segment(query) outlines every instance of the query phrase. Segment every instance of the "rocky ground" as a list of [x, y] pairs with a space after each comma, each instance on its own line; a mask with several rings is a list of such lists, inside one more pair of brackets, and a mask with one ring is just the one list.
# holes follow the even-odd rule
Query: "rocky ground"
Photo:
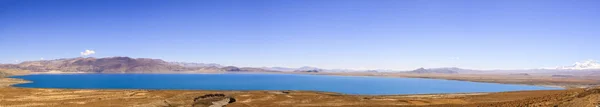
[[92, 90], [70, 89], [56, 89], [22, 88], [10, 87], [9, 84], [21, 83], [28, 82], [18, 79], [0, 78], [0, 107], [46, 107], [50, 106], [65, 107], [80, 107], [84, 106], [105, 107], [201, 107], [219, 107], [222, 105], [229, 107], [283, 107], [306, 106], [316, 106], [373, 107], [406, 107], [418, 106], [431, 107], [513, 107], [519, 106], [530, 107], [594, 107], [600, 104], [600, 88], [576, 88], [565, 90], [533, 91], [502, 92], [498, 93], [482, 93], [448, 94], [408, 95], [372, 96], [356, 95], [344, 95], [335, 93], [302, 91], [186, 91], [164, 90]]

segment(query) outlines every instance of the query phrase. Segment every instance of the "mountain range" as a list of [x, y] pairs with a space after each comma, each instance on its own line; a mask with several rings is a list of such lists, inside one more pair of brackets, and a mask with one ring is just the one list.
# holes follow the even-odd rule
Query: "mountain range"
[[467, 73], [478, 73], [483, 71], [474, 70], [464, 69], [454, 67], [450, 67], [448, 68], [428, 68], [430, 69], [421, 68], [415, 69], [417, 70], [408, 71], [408, 73], [435, 73], [450, 74]]
[[15, 69], [28, 70], [34, 72], [49, 72], [53, 71], [64, 72], [83, 72], [106, 73], [147, 73], [170, 72], [218, 72], [237, 71], [241, 71], [272, 72], [272, 70], [267, 70], [258, 68], [244, 67], [240, 68], [233, 66], [223, 66], [216, 64], [191, 63], [173, 62], [167, 62], [160, 59], [141, 58], [119, 57], [96, 58], [92, 57], [80, 57], [76, 58], [70, 58], [51, 60], [29, 61], [24, 62], [17, 64], [4, 64], [0, 65], [0, 68], [11, 69]]
[[315, 67], [305, 66], [304, 67], [294, 68], [278, 67], [262, 67], [262, 69], [277, 71], [288, 72], [321, 72], [325, 70], [323, 69]]
[[212, 63], [208, 64], [204, 63], [174, 62], [169, 62], [159, 59], [141, 58], [119, 57], [96, 58], [92, 57], [80, 57], [76, 58], [67, 58], [51, 60], [28, 61], [17, 64], [0, 64], [0, 69], [13, 69], [28, 70], [34, 72], [49, 72], [53, 71], [58, 72], [82, 72], [105, 73], [149, 73], [172, 72], [394, 72], [417, 73], [465, 74], [482, 73], [550, 73], [567, 74], [600, 75], [600, 63], [594, 60], [589, 60], [581, 62], [578, 62], [570, 66], [565, 66], [553, 68], [539, 69], [511, 70], [475, 70], [452, 67], [442, 68], [420, 68], [408, 71], [388, 70], [362, 70], [340, 69], [325, 69], [307, 66], [297, 68], [275, 67], [246, 67], [226, 66]]
[[570, 66], [564, 66], [555, 68], [557, 69], [561, 69], [576, 70], [587, 70], [596, 69], [600, 69], [600, 63], [598, 61], [594, 60], [585, 60], [587, 61], [577, 62]]

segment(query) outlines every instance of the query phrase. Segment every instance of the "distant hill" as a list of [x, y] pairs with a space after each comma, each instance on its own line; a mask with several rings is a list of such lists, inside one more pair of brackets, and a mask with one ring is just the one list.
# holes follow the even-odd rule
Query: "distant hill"
[[410, 71], [407, 73], [434, 73], [447, 74], [451, 74], [468, 73], [476, 73], [481, 71], [473, 70], [464, 69], [453, 67], [449, 67], [451, 68], [433, 68], [427, 69], [423, 68], [419, 68], [415, 70]]
[[271, 70], [259, 68], [251, 67], [243, 67], [238, 69], [240, 69], [240, 71], [249, 72], [283, 72], [281, 71], [275, 70]]
[[262, 67], [262, 69], [278, 71], [287, 72], [308, 72], [306, 71], [315, 72], [379, 72], [379, 70], [363, 70], [345, 69], [325, 69], [316, 67], [304, 66], [303, 67], [295, 68], [277, 67]]
[[294, 71], [295, 72], [323, 72], [324, 70], [319, 68], [313, 67], [306, 66], [299, 68]]
[[306, 66], [298, 68], [294, 68], [278, 67], [263, 67], [262, 69], [270, 70], [275, 71], [293, 72], [311, 71], [324, 71], [324, 69], [319, 68], [315, 67]]
[[34, 72], [47, 72], [51, 71], [70, 72], [83, 72], [106, 73], [148, 73], [171, 72], [189, 71], [202, 72], [215, 72], [238, 71], [250, 70], [253, 71], [269, 71], [271, 70], [253, 69], [247, 68], [241, 69], [232, 66], [224, 67], [218, 65], [212, 64], [190, 63], [180, 63], [168, 62], [158, 59], [141, 58], [119, 57], [97, 58], [90, 57], [86, 58], [78, 57], [80, 58], [72, 58], [52, 60], [30, 61], [25, 62], [18, 64], [8, 64], [0, 65], [0, 68], [17, 69], [28, 70]]
[[316, 73], [319, 72], [323, 72], [323, 70], [321, 69], [313, 69], [309, 70], [297, 70], [293, 72], [312, 72]]
[[182, 62], [170, 62], [170, 64], [179, 65], [179, 66], [188, 67], [224, 67], [223, 65], [211, 63], [198, 63]]
[[570, 66], [564, 66], [555, 68], [555, 69], [564, 70], [595, 70], [593, 69], [598, 70], [600, 70], [600, 63], [598, 61], [594, 60], [587, 60], [585, 61], [577, 62]]
[[279, 67], [262, 67], [262, 69], [271, 70], [278, 71], [289, 72], [294, 71], [298, 68], [293, 68]]

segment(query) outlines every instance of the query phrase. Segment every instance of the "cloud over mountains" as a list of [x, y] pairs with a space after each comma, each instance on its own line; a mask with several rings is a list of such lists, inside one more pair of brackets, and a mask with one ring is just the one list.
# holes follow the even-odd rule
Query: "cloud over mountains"
[[86, 56], [91, 55], [97, 53], [93, 50], [85, 50], [84, 52], [80, 52], [81, 56]]

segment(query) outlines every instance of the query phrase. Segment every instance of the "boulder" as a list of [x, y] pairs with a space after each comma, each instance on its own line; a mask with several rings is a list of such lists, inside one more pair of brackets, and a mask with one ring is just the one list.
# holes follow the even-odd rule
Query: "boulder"
[[222, 107], [228, 104], [233, 103], [237, 100], [236, 99], [232, 97], [229, 97], [223, 94], [208, 94], [194, 98], [194, 102], [192, 105], [192, 107]]

